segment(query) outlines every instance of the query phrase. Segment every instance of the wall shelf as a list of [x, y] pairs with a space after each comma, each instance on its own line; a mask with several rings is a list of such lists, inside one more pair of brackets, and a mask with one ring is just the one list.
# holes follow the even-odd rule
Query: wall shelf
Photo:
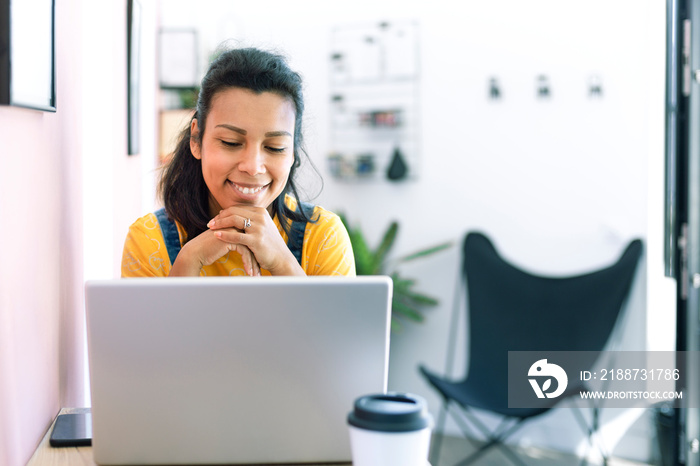
[[399, 181], [415, 179], [419, 152], [418, 138], [420, 133], [418, 99], [419, 94], [418, 25], [413, 22], [385, 22], [360, 25], [337, 26], [333, 31], [330, 64], [330, 132], [332, 148], [328, 157], [329, 168], [333, 176], [342, 180], [386, 180]]

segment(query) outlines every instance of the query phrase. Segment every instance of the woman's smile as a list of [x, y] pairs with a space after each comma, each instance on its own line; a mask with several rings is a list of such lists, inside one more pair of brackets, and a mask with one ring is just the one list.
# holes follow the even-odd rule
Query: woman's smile
[[230, 184], [238, 195], [248, 200], [254, 200], [259, 195], [263, 194], [263, 191], [269, 187], [269, 183], [264, 185], [259, 185], [241, 184], [227, 179], [227, 183]]

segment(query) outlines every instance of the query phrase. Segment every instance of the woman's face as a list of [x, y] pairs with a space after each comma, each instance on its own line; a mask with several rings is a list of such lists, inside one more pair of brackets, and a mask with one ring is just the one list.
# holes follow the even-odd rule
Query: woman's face
[[295, 118], [295, 108], [290, 100], [271, 92], [255, 93], [247, 89], [232, 87], [213, 95], [204, 135], [200, 135], [197, 120], [192, 120], [190, 145], [194, 157], [201, 160], [203, 176], [210, 193], [210, 212], [213, 217], [221, 210], [236, 205], [247, 205], [268, 208], [284, 189], [294, 160], [293, 149]]

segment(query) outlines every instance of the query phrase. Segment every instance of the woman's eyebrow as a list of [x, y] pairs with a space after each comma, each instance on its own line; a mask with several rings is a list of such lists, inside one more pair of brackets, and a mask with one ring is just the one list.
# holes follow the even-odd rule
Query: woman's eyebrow
[[232, 125], [226, 124], [220, 124], [216, 126], [217, 128], [222, 127], [233, 131], [238, 133], [242, 135], [246, 135], [247, 131], [245, 130]]
[[[217, 128], [221, 127], [238, 133], [242, 135], [247, 135], [247, 130], [228, 124], [220, 124], [216, 126]], [[291, 133], [282, 130], [280, 131], [272, 131], [265, 133], [265, 137], [276, 137], [285, 136], [292, 137]]]
[[265, 133], [266, 138], [267, 137], [272, 137], [287, 136], [292, 137], [292, 136], [289, 132], [285, 131], [272, 131]]

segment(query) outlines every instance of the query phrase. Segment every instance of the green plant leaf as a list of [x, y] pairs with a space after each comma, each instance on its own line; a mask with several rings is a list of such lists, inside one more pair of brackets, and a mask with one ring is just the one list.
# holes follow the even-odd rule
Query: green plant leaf
[[392, 299], [392, 312], [400, 315], [417, 322], [424, 322], [424, 316], [416, 309], [411, 307], [396, 299]]
[[390, 275], [393, 281], [394, 291], [397, 292], [401, 292], [405, 290], [408, 290], [416, 284], [416, 281], [413, 279], [407, 279], [401, 278], [398, 272], [395, 272]]
[[388, 253], [391, 249], [397, 236], [399, 226], [397, 222], [392, 222], [385, 233], [379, 246], [374, 254], [374, 259], [375, 263], [374, 266], [376, 274], [380, 272], [383, 264]]
[[433, 254], [452, 247], [454, 243], [450, 241], [450, 242], [443, 243], [438, 245], [415, 252], [406, 256], [401, 257], [396, 260], [398, 262], [406, 262], [410, 261]]
[[368, 246], [367, 245], [362, 234], [357, 231], [350, 235], [350, 238], [354, 253], [356, 268], [356, 273], [359, 275], [370, 275], [373, 273], [374, 263], [373, 257]]
[[362, 231], [358, 228], [352, 228], [343, 214], [339, 215], [348, 233], [353, 250], [357, 275], [370, 275], [374, 274], [374, 258], [364, 238]]
[[401, 299], [405, 302], [409, 302], [415, 306], [435, 306], [439, 304], [438, 300], [432, 297], [419, 293], [407, 291], [399, 294], [399, 299]]
[[394, 296], [398, 297], [405, 302], [410, 302], [415, 305], [423, 305], [434, 306], [440, 303], [438, 300], [424, 294], [415, 292], [412, 289], [416, 282], [415, 280], [401, 278], [397, 272], [395, 272], [391, 275], [394, 285]]
[[[355, 259], [357, 275], [371, 275], [384, 274], [383, 270], [387, 265], [387, 258], [397, 236], [399, 226], [397, 222], [392, 222], [384, 234], [379, 246], [374, 252], [369, 247], [360, 228], [350, 226], [344, 214], [339, 215], [349, 235]], [[391, 325], [391, 330], [395, 332], [402, 330], [402, 319], [417, 322], [423, 322], [425, 318], [420, 309], [425, 306], [434, 306], [440, 303], [437, 299], [413, 290], [417, 280], [401, 277], [398, 271], [394, 270], [390, 273], [393, 283], [393, 291]], [[421, 250], [417, 252], [389, 262], [394, 263], [409, 261], [441, 251], [452, 246], [452, 241]]]

